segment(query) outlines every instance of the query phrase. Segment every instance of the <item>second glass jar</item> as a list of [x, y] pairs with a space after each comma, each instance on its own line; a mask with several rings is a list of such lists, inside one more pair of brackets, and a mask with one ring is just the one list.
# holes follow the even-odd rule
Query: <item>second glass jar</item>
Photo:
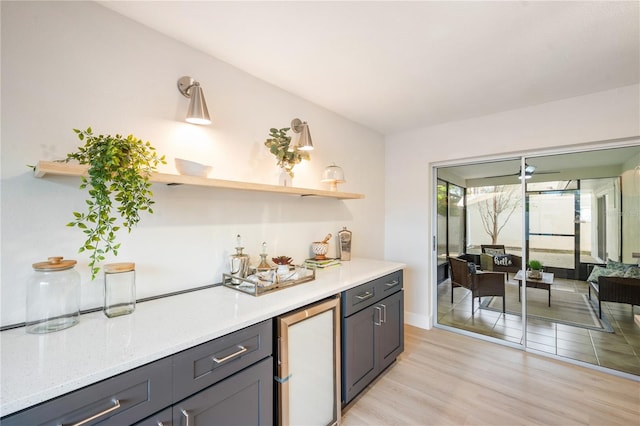
[[132, 313], [135, 309], [136, 301], [135, 278], [135, 263], [127, 262], [122, 263], [104, 264], [104, 313], [107, 317], [111, 318]]

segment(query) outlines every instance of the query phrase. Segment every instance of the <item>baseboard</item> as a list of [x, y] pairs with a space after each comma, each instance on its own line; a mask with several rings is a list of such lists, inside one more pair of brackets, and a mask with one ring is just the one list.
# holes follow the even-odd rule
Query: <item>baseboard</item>
[[431, 317], [423, 315], [405, 311], [404, 314], [404, 319], [406, 324], [420, 328], [426, 329], [428, 330], [432, 328], [432, 321]]

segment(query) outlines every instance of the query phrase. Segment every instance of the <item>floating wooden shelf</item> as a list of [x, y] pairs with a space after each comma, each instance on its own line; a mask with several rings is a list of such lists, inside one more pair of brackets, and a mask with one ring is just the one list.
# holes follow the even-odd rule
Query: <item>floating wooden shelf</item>
[[[286, 194], [304, 196], [314, 196], [341, 199], [364, 199], [364, 194], [340, 192], [333, 191], [282, 186], [242, 182], [198, 177], [182, 175], [159, 173], [153, 173], [149, 181], [156, 183], [162, 183], [172, 185], [186, 185], [210, 187], [248, 191]], [[88, 166], [76, 164], [47, 161], [39, 161], [36, 166], [34, 172], [34, 177], [41, 178], [47, 175], [82, 176], [87, 176]]]

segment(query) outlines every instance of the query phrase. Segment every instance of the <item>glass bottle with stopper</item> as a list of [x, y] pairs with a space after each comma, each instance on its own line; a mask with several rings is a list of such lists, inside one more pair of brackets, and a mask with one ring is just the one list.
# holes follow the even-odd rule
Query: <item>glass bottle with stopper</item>
[[260, 254], [261, 259], [260, 263], [257, 267], [257, 271], [267, 271], [271, 269], [271, 266], [266, 259], [267, 255], [267, 246], [266, 242], [262, 242], [262, 250]]
[[[243, 247], [242, 248], [241, 236], [238, 234], [236, 238], [237, 240], [236, 253], [230, 256], [230, 274], [234, 277], [242, 278], [246, 278], [248, 274], [249, 268], [249, 255], [242, 253]], [[238, 279], [232, 279], [231, 284], [238, 285], [243, 281]]]

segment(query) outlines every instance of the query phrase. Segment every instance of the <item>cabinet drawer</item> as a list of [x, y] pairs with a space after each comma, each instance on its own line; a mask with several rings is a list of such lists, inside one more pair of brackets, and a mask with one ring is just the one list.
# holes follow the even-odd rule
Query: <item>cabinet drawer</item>
[[171, 358], [166, 358], [127, 372], [44, 403], [9, 417], [2, 419], [2, 426], [21, 425], [69, 425], [79, 423], [87, 419], [92, 419], [81, 424], [121, 425], [134, 423], [162, 409], [171, 404]]
[[403, 289], [403, 276], [402, 271], [398, 271], [393, 273], [377, 279], [375, 280], [377, 292], [381, 295], [381, 299], [386, 297], [399, 291]]
[[376, 303], [385, 297], [402, 289], [402, 271], [398, 271], [376, 279], [343, 292], [342, 301], [342, 308], [343, 316], [348, 316]]
[[173, 391], [174, 401], [178, 401], [223, 379], [248, 366], [272, 354], [272, 325], [271, 320], [262, 322], [182, 352], [174, 356], [173, 379], [174, 387]]
[[342, 312], [343, 316], [348, 316], [371, 305], [380, 299], [376, 286], [375, 281], [371, 281], [348, 290], [343, 293], [342, 302]]

